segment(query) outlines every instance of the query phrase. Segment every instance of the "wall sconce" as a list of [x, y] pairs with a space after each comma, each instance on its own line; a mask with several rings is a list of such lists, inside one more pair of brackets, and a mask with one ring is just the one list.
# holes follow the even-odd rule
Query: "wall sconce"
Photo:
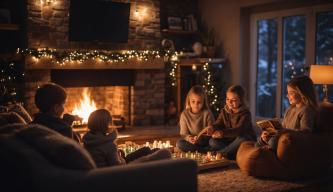
[[135, 12], [134, 10], [134, 16], [138, 18], [140, 20], [142, 20], [146, 17], [147, 13], [147, 8], [145, 7], [141, 7], [139, 10], [139, 7], [137, 5], [137, 1], [135, 1], [134, 8]]
[[42, 6], [50, 6], [56, 4], [56, 0], [40, 0], [41, 7]]
[[327, 85], [329, 84], [333, 84], [333, 65], [311, 65], [310, 68], [310, 77], [314, 83], [315, 84], [322, 84], [323, 86], [324, 97], [323, 101], [325, 102], [329, 102], [328, 97], [328, 89]]

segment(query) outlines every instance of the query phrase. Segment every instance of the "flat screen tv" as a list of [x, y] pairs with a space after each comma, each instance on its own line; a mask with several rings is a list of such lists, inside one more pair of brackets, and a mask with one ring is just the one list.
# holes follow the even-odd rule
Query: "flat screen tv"
[[128, 39], [129, 23], [130, 7], [130, 3], [126, 3], [112, 2], [109, 0], [71, 0], [70, 3], [69, 30], [69, 41], [89, 41], [106, 42], [125, 43]]

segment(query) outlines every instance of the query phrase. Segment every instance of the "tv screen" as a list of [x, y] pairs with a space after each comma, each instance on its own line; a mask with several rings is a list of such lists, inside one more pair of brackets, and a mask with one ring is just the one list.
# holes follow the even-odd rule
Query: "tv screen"
[[129, 23], [130, 7], [130, 3], [126, 3], [112, 2], [109, 0], [71, 0], [70, 3], [69, 33], [69, 41], [91, 41], [108, 42], [123, 43], [127, 42], [128, 38]]

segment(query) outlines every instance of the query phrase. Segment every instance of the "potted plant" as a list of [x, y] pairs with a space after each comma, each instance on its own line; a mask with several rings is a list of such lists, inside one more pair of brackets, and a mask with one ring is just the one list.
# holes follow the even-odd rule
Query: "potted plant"
[[214, 28], [210, 28], [205, 30], [204, 31], [201, 36], [204, 46], [204, 52], [205, 52], [207, 57], [214, 57], [215, 55], [216, 49], [215, 47], [216, 33]]

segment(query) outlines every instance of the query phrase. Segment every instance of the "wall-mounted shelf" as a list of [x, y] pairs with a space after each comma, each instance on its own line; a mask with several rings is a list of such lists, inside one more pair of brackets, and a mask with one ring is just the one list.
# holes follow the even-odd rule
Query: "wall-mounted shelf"
[[12, 30], [13, 31], [20, 30], [20, 26], [17, 24], [0, 24], [0, 30]]
[[196, 31], [190, 31], [182, 30], [166, 29], [162, 29], [162, 33], [173, 35], [198, 35], [198, 32]]
[[225, 62], [225, 58], [203, 58], [199, 57], [201, 58], [187, 58], [189, 59], [180, 58], [180, 63], [178, 64], [185, 66], [195, 65], [209, 63], [223, 63]]

